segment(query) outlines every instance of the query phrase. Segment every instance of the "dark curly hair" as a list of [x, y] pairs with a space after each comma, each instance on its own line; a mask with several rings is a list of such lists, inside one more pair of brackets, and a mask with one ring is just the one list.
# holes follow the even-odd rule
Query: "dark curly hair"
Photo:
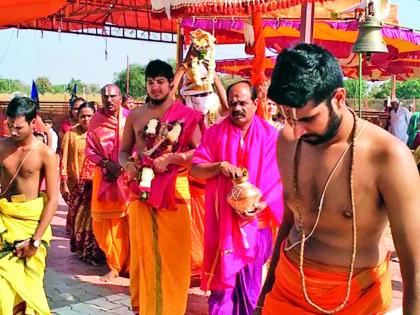
[[323, 48], [313, 44], [301, 43], [291, 49], [284, 49], [278, 56], [272, 77], [271, 84], [268, 90], [268, 97], [279, 104], [296, 108], [304, 107], [311, 99], [317, 105], [326, 100], [330, 100], [334, 92], [338, 88], [343, 87], [343, 75], [339, 63], [332, 54]]
[[171, 65], [166, 62], [162, 61], [163, 60], [155, 59], [157, 60], [150, 61], [145, 70], [145, 74], [146, 78], [155, 78], [159, 76], [163, 76], [163, 77], [167, 78], [168, 81], [172, 81], [174, 77], [173, 69]]

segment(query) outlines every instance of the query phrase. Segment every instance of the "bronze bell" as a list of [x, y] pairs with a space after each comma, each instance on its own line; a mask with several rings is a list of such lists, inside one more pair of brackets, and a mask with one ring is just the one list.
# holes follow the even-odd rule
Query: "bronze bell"
[[381, 31], [382, 26], [380, 22], [373, 16], [368, 15], [365, 21], [359, 23], [359, 31], [357, 39], [353, 47], [352, 51], [355, 53], [387, 53], [388, 51], [387, 47], [383, 39]]

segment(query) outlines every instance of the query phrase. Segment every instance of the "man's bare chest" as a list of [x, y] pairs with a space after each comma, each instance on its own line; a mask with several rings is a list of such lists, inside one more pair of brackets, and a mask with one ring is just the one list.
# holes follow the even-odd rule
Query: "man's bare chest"
[[2, 176], [7, 177], [11, 177], [16, 176], [17, 178], [28, 179], [35, 175], [39, 174], [42, 168], [42, 162], [37, 151], [35, 149], [30, 151], [22, 152], [16, 151], [5, 157], [3, 156], [0, 157], [0, 161]]

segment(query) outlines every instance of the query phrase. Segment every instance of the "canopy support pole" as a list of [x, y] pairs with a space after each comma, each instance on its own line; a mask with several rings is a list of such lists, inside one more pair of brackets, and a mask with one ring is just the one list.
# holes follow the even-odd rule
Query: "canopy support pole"
[[393, 74], [391, 76], [391, 98], [395, 98], [396, 96], [396, 76], [397, 75]]
[[314, 17], [314, 3], [310, 2], [306, 2], [302, 4], [301, 5], [301, 13], [300, 34], [300, 38], [301, 42], [304, 42], [310, 44], [313, 42]]

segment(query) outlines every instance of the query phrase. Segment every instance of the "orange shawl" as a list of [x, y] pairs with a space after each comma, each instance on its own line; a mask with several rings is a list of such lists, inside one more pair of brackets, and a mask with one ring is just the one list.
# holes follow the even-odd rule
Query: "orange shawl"
[[[104, 109], [102, 108], [97, 111], [93, 117], [88, 128], [86, 152], [86, 158], [87, 158], [98, 166], [101, 160], [106, 159], [118, 163], [118, 157], [119, 149], [126, 118], [128, 111], [121, 107], [117, 117], [107, 115]], [[112, 182], [106, 181], [101, 175], [101, 180], [99, 184], [97, 199], [101, 202], [118, 202], [122, 203], [127, 200], [128, 194], [123, 175], [121, 175], [116, 182]]]

